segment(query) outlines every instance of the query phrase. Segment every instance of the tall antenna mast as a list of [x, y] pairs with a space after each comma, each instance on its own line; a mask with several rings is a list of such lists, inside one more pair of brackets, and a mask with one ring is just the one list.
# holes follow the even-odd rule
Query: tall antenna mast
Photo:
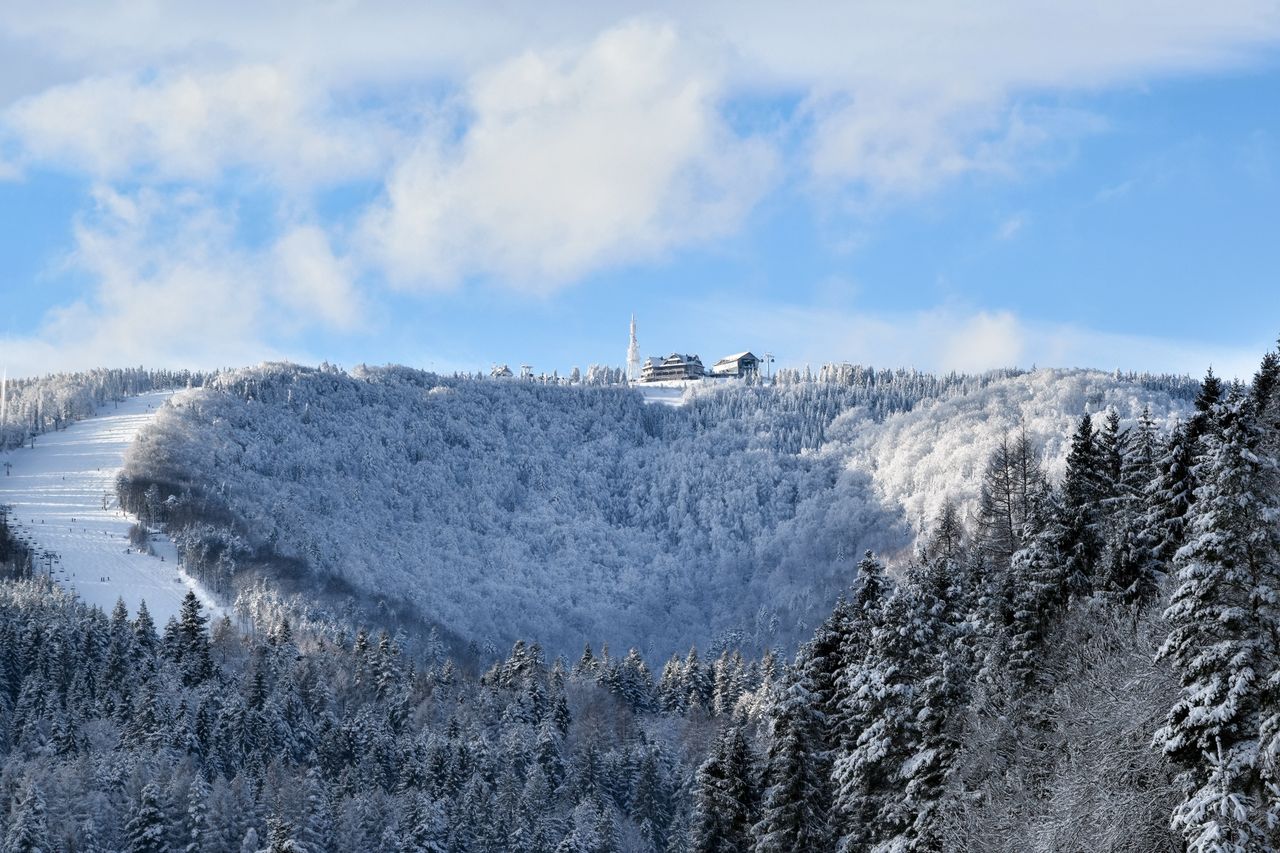
[[627, 380], [630, 382], [637, 382], [640, 378], [640, 357], [637, 336], [635, 315], [633, 313], [631, 317], [630, 330], [630, 340], [627, 358]]

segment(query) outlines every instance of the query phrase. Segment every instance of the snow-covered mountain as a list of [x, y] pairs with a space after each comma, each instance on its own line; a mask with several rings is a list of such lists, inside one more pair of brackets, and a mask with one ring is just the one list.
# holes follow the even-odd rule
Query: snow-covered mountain
[[1184, 408], [1185, 388], [1177, 383], [1076, 370], [937, 379], [903, 371], [844, 382], [801, 382], [774, 387], [709, 386], [680, 407], [650, 406], [632, 390], [445, 378], [403, 368], [340, 370], [267, 365], [221, 375], [200, 389], [183, 392], [151, 424], [128, 455], [126, 493], [166, 518], [207, 583], [226, 592], [258, 571], [290, 574], [302, 590], [328, 580], [378, 606], [412, 611], [456, 637], [495, 644], [525, 636], [564, 652], [591, 638], [662, 655], [691, 644], [789, 645], [807, 634], [853, 577], [860, 552], [907, 553], [920, 521], [948, 494], [964, 500], [998, 435], [1021, 424], [1044, 440], [1051, 470], [1063, 452], [1059, 437], [1082, 411], [1112, 406], [1129, 419], [1147, 404], [1159, 419]]

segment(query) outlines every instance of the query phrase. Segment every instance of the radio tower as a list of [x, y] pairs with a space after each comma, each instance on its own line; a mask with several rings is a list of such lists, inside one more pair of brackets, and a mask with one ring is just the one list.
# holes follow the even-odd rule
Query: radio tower
[[632, 313], [630, 325], [630, 340], [627, 358], [627, 378], [628, 382], [635, 382], [639, 380], [640, 376], [640, 357], [636, 329], [635, 315]]

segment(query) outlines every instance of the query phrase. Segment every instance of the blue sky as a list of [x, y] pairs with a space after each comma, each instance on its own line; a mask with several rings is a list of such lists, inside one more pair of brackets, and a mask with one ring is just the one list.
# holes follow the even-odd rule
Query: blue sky
[[782, 365], [847, 361], [943, 370], [1030, 364], [1246, 374], [1280, 331], [1280, 5], [1121, 2], [1091, 12], [1004, 1], [979, 4], [814, 3], [801, 13], [755, 4], [542, 6], [535, 21], [510, 8], [354, 3], [282, 6], [114, 4], [89, 21], [71, 4], [0, 13], [0, 353], [11, 375], [115, 364], [219, 366], [283, 358], [482, 369], [498, 361], [559, 370], [624, 360], [629, 314], [637, 314], [644, 353], [773, 351]]

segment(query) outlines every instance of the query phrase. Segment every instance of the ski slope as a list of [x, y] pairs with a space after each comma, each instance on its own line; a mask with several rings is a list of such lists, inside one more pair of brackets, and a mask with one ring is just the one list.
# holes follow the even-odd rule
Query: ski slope
[[57, 583], [75, 592], [83, 601], [110, 611], [121, 597], [133, 615], [143, 599], [159, 627], [175, 614], [188, 590], [194, 590], [210, 611], [219, 611], [210, 595], [180, 568], [176, 549], [166, 536], [152, 535], [150, 556], [131, 546], [127, 533], [136, 520], [118, 508], [114, 482], [128, 447], [145, 424], [173, 393], [168, 391], [140, 395], [102, 408], [94, 418], [71, 424], [67, 429], [38, 436], [33, 446], [0, 454], [0, 504], [11, 506], [10, 519], [17, 533], [34, 547], [37, 571], [48, 572]]

